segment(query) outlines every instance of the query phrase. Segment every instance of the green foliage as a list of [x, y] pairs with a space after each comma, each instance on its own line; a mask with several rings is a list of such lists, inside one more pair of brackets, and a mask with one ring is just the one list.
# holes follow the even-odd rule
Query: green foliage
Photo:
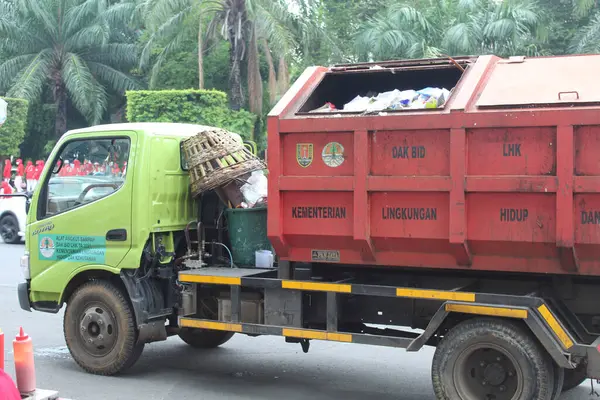
[[3, 99], [8, 103], [7, 120], [0, 128], [0, 155], [5, 156], [16, 156], [19, 151], [19, 145], [23, 140], [25, 136], [27, 125], [28, 111], [29, 105], [28, 101], [22, 99], [8, 98]]
[[8, 96], [22, 98], [32, 101], [41, 99], [43, 92], [49, 88], [57, 108], [57, 134], [62, 134], [67, 124], [66, 117], [67, 103], [71, 103], [92, 124], [101, 122], [107, 109], [108, 98], [107, 91], [120, 92], [139, 87], [137, 82], [127, 73], [138, 61], [134, 32], [129, 28], [130, 10], [124, 8], [128, 3], [111, 3], [104, 0], [77, 0], [67, 1], [45, 0], [15, 0], [13, 14], [0, 24], [0, 53], [9, 54], [8, 58], [0, 62], [0, 90], [7, 89]]
[[[187, 41], [182, 47], [182, 51], [172, 54], [163, 64], [156, 78], [154, 88], [158, 90], [171, 89], [184, 89], [192, 87], [197, 87], [198, 81], [198, 69], [197, 44], [191, 41]], [[228, 88], [229, 70], [229, 43], [223, 40], [219, 40], [211, 46], [205, 51], [204, 62], [204, 70], [205, 80], [204, 85], [206, 89], [214, 89], [226, 92]]]
[[362, 59], [387, 59], [433, 57], [445, 54], [452, 55], [464, 55], [493, 54], [501, 56], [520, 54], [532, 56], [543, 54], [543, 43], [547, 38], [547, 30], [543, 29], [542, 19], [543, 13], [535, 1], [527, 0], [508, 0], [502, 1], [488, 0], [407, 0], [392, 3], [388, 8], [370, 19], [357, 37], [357, 50]]
[[226, 93], [214, 90], [190, 90], [138, 91], [130, 91], [126, 92], [127, 100], [127, 120], [131, 122], [170, 122], [191, 123], [219, 127], [240, 134], [245, 139], [252, 139], [256, 119], [255, 115], [244, 110], [236, 111], [228, 109]]
[[46, 149], [49, 142], [55, 143], [52, 139], [54, 134], [54, 126], [56, 115], [56, 106], [53, 104], [43, 104], [36, 102], [30, 104], [27, 126], [27, 131], [23, 142], [20, 147], [22, 158], [39, 159], [45, 159], [51, 150]]

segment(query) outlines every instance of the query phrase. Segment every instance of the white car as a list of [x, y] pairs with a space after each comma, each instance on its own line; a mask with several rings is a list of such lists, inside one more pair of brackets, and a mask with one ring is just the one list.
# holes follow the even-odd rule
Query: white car
[[25, 233], [27, 211], [29, 200], [28, 196], [24, 194], [16, 194], [12, 195], [0, 195], [0, 235], [5, 243], [14, 244], [22, 243]]

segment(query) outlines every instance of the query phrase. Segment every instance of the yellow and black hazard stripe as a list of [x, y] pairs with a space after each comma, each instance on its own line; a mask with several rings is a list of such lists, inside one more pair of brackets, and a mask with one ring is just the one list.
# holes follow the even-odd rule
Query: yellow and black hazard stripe
[[[357, 284], [349, 283], [303, 281], [279, 279], [264, 277], [259, 273], [246, 276], [228, 276], [230, 269], [222, 276], [216, 275], [204, 275], [195, 271], [180, 273], [179, 280], [183, 283], [214, 285], [239, 286], [254, 288], [277, 288], [293, 290], [386, 297], [392, 297], [438, 301], [442, 303], [439, 325], [448, 313], [458, 313], [492, 317], [521, 319], [527, 322], [546, 347], [550, 348], [556, 342], [560, 348], [553, 348], [551, 352], [557, 355], [576, 346], [577, 342], [547, 304], [540, 298], [528, 296], [518, 296], [450, 290]], [[329, 340], [370, 344], [390, 345], [398, 347], [416, 347], [413, 339], [341, 333], [247, 324], [231, 324], [206, 321], [201, 323], [223, 324], [215, 325], [211, 328], [205, 326], [204, 329], [215, 329], [217, 325], [227, 331], [254, 334], [277, 335], [310, 339]], [[540, 323], [553, 334], [553, 341], [543, 335], [543, 330], [538, 327]], [[182, 318], [184, 324], [193, 324], [195, 320]], [[374, 341], [368, 338], [376, 337]]]

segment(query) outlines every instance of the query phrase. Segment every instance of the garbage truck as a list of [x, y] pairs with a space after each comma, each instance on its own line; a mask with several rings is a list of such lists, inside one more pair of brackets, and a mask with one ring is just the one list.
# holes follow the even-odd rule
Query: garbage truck
[[[97, 126], [65, 133], [52, 151], [32, 200], [27, 222], [26, 252], [20, 263], [26, 280], [17, 287], [22, 309], [56, 313], [64, 307], [64, 336], [72, 357], [86, 372], [112, 376], [134, 365], [145, 345], [175, 335], [194, 348], [223, 346], [234, 334], [279, 336], [308, 352], [311, 344], [327, 341], [382, 346], [416, 352], [429, 345], [436, 348], [432, 364], [432, 383], [437, 399], [547, 400], [589, 378], [600, 378], [600, 89], [597, 85], [600, 55], [532, 58], [490, 56], [393, 61], [308, 68], [270, 112], [267, 123], [268, 198], [266, 208], [232, 209], [211, 191], [194, 199], [182, 144], [202, 129], [192, 124], [136, 123]], [[118, 174], [89, 174], [70, 182], [60, 181], [60, 166], [74, 158], [94, 164], [109, 161], [120, 166]], [[276, 255], [272, 269], [235, 259], [254, 250], [246, 241], [261, 242]]]

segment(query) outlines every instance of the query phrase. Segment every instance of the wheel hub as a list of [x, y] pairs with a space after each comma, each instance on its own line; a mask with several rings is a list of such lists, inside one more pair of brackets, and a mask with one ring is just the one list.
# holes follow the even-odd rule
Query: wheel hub
[[485, 366], [482, 374], [486, 382], [493, 386], [498, 386], [502, 384], [506, 379], [508, 375], [505, 368], [499, 363], [495, 363]]
[[462, 399], [501, 400], [515, 400], [520, 398], [523, 380], [522, 373], [516, 366], [511, 357], [500, 348], [490, 344], [491, 348], [485, 348], [481, 346], [476, 346], [466, 351], [458, 358], [455, 379], [457, 389]]
[[110, 313], [106, 311], [104, 307], [98, 306], [88, 307], [83, 314], [80, 321], [80, 335], [83, 345], [89, 353], [98, 356], [103, 356], [112, 350], [116, 342], [117, 336], [116, 326], [114, 319]]

